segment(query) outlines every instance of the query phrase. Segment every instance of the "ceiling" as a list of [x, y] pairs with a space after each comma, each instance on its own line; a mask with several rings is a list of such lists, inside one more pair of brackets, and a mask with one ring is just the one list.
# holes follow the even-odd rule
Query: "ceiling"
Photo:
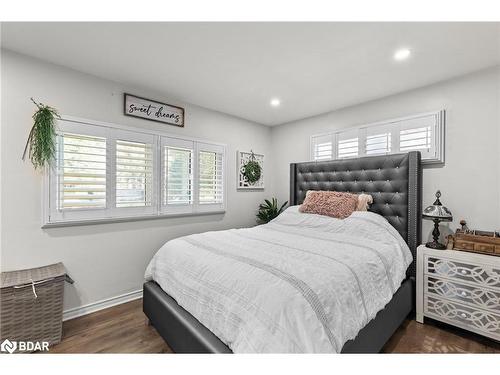
[[[456, 76], [500, 64], [500, 23], [3, 23], [2, 28], [2, 47], [114, 81], [162, 92], [172, 99], [195, 104], [267, 125], [280, 124], [434, 83]], [[396, 62], [393, 58], [394, 51], [404, 46], [413, 52], [408, 60]], [[270, 99], [276, 97], [282, 101], [279, 107], [270, 107]]]

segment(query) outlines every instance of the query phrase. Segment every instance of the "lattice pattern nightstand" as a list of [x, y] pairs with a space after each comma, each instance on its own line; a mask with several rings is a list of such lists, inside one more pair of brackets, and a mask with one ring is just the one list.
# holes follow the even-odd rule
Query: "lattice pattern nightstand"
[[500, 257], [449, 250], [436, 250], [428, 248], [422, 245], [417, 249], [417, 284], [416, 289], [417, 321], [423, 324], [424, 316], [439, 320], [488, 337], [500, 341]]

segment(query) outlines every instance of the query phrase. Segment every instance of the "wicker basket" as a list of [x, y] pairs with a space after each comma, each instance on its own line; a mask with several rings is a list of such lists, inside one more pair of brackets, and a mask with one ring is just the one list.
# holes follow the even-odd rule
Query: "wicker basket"
[[62, 263], [58, 263], [49, 266], [1, 273], [0, 284], [0, 341], [7, 339], [14, 341], [48, 342], [52, 345], [61, 342], [62, 326], [63, 294], [64, 290], [65, 270]]

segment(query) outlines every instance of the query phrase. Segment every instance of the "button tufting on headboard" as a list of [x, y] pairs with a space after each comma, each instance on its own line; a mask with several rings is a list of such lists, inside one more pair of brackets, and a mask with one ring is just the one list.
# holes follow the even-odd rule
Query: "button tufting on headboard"
[[[415, 260], [415, 252], [421, 238], [421, 158], [419, 152], [411, 152], [406, 154], [400, 154], [316, 162], [294, 163], [290, 165], [290, 205], [296, 205], [302, 203], [308, 190], [326, 190], [349, 191], [353, 193], [359, 193], [372, 194], [373, 202], [369, 210], [385, 217], [398, 231], [408, 244]], [[410, 267], [409, 272], [411, 276], [415, 276], [415, 261]]]

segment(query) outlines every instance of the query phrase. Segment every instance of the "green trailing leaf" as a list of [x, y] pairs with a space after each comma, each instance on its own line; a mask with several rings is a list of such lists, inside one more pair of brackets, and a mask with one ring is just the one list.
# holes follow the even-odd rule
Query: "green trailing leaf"
[[50, 165], [54, 159], [56, 149], [55, 142], [56, 138], [55, 119], [60, 117], [56, 109], [36, 102], [31, 98], [32, 102], [36, 105], [38, 109], [33, 115], [34, 124], [29, 134], [23, 154], [22, 158], [24, 161], [27, 153], [35, 169], [42, 168], [47, 165]]
[[265, 201], [259, 205], [259, 209], [257, 215], [257, 222], [260, 224], [264, 224], [269, 222], [278, 216], [283, 210], [288, 203], [288, 202], [283, 203], [279, 208], [278, 206], [278, 202], [276, 198], [272, 198], [272, 200], [265, 199]]

